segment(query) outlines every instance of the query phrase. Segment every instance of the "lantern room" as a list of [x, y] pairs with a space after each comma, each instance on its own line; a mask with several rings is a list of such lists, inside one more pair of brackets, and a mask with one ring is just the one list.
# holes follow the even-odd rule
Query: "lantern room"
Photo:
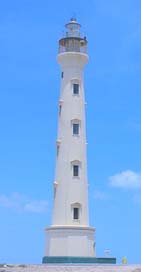
[[84, 37], [82, 36], [80, 31], [81, 25], [77, 22], [75, 18], [71, 18], [70, 22], [65, 25], [66, 29], [66, 32], [65, 37], [61, 38], [59, 41], [59, 53], [72, 52], [76, 52], [85, 53], [86, 55], [87, 51], [87, 42], [86, 37]]

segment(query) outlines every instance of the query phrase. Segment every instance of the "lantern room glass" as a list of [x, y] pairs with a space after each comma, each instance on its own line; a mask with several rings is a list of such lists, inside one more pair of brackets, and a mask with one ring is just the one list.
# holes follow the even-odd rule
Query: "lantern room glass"
[[59, 40], [59, 53], [70, 52], [76, 52], [85, 53], [86, 55], [87, 47], [87, 42], [86, 37], [82, 36], [80, 31], [81, 25], [75, 20], [77, 19], [71, 18], [70, 22], [69, 23], [65, 25], [66, 29], [66, 33], [64, 37]]

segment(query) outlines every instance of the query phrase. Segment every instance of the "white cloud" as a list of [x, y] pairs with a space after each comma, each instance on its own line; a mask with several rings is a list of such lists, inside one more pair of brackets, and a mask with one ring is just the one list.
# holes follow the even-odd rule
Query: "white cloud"
[[99, 200], [106, 200], [108, 197], [105, 192], [97, 190], [95, 190], [94, 193], [94, 199]]
[[48, 205], [47, 201], [45, 200], [32, 200], [28, 198], [28, 197], [18, 193], [12, 193], [12, 194], [8, 196], [9, 195], [0, 195], [0, 207], [6, 208], [9, 209], [23, 212], [38, 213], [43, 213], [47, 211]]
[[137, 173], [130, 170], [127, 170], [110, 177], [109, 179], [110, 183], [111, 186], [115, 187], [131, 189], [141, 188], [141, 173]]
[[24, 206], [24, 210], [28, 212], [38, 213], [42, 213], [47, 211], [48, 205], [47, 201], [42, 201], [42, 200], [40, 201], [31, 201]]

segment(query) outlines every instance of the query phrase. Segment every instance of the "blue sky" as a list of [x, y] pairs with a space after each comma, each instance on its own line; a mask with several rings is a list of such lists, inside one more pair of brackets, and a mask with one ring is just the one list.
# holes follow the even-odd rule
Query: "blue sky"
[[52, 194], [52, 185], [54, 178], [55, 157], [56, 153], [55, 146], [57, 131], [57, 106], [59, 97], [60, 81], [60, 69], [55, 61], [58, 47], [58, 41], [64, 30], [63, 26], [75, 12], [79, 22], [83, 25], [83, 31], [89, 40], [88, 49], [90, 60], [85, 72], [85, 87], [87, 106], [86, 110], [87, 122], [88, 157], [90, 224], [96, 227], [97, 256], [103, 256], [105, 249], [110, 248], [112, 256], [116, 256], [120, 263], [122, 256], [127, 256], [129, 263], [141, 263], [140, 249], [141, 239], [141, 89], [141, 0], [103, 0], [75, 1], [67, 2], [63, 0], [58, 1], [38, 0], [6, 0], [0, 2], [0, 219], [0, 263], [40, 263], [44, 254], [45, 242], [44, 227], [51, 224]]

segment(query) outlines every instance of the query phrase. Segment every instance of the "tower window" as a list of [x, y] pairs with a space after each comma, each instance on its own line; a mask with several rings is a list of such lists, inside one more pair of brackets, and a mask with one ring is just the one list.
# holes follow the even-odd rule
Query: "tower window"
[[59, 156], [59, 151], [60, 147], [61, 146], [57, 145], [57, 156]]
[[73, 175], [74, 177], [78, 177], [79, 175], [79, 166], [77, 165], [73, 165]]
[[56, 196], [57, 186], [58, 184], [55, 180], [54, 182], [54, 199]]
[[64, 76], [64, 72], [61, 73], [61, 78], [65, 77]]
[[54, 189], [54, 199], [56, 196], [56, 186]]
[[74, 123], [73, 126], [73, 135], [79, 135], [79, 124]]
[[74, 95], [78, 95], [79, 93], [79, 84], [75, 83], [73, 85], [73, 93]]
[[55, 153], [57, 153], [57, 157], [58, 157], [60, 149], [61, 140], [59, 139], [57, 139], [56, 144], [56, 148], [57, 152]]
[[61, 115], [62, 105], [59, 105], [59, 115]]
[[63, 104], [63, 100], [59, 100], [59, 115], [61, 115], [62, 108]]
[[77, 207], [73, 208], [73, 218], [74, 220], [78, 220], [79, 218], [79, 208], [75, 208]]

